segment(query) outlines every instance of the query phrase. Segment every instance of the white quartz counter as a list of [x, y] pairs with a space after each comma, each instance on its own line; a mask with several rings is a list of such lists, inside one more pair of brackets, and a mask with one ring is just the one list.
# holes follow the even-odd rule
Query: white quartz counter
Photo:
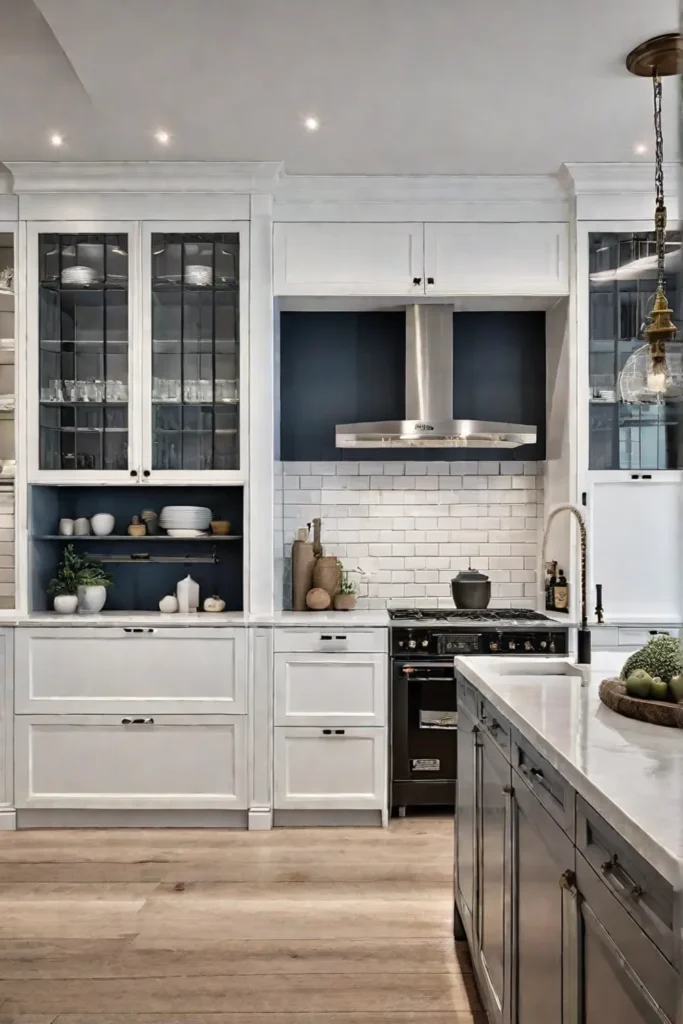
[[341, 627], [387, 627], [390, 622], [387, 610], [372, 610], [361, 609], [350, 611], [336, 611], [304, 612], [282, 611], [260, 617], [254, 614], [250, 618], [250, 624], [267, 624], [277, 626], [306, 626], [314, 628], [328, 626]]
[[53, 612], [45, 612], [33, 613], [14, 622], [20, 626], [69, 626], [92, 627], [175, 627], [192, 626], [197, 627], [242, 626], [247, 625], [247, 615], [242, 612], [234, 612], [212, 613], [200, 612], [188, 614], [175, 613], [171, 614], [149, 611], [125, 612], [103, 611], [93, 615], [64, 615]]
[[599, 701], [598, 690], [600, 680], [618, 675], [625, 657], [617, 652], [600, 652], [595, 655], [588, 685], [582, 688], [579, 678], [552, 674], [551, 667], [561, 659], [548, 659], [547, 674], [524, 675], [522, 665], [518, 675], [503, 674], [502, 662], [511, 663], [511, 658], [456, 658], [456, 667], [534, 746], [561, 773], [574, 789], [677, 889], [683, 889], [683, 732], [630, 720], [608, 709]]

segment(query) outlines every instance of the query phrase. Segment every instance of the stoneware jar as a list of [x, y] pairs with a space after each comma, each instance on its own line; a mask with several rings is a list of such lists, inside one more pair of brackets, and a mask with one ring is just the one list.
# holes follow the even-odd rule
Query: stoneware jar
[[96, 614], [102, 610], [106, 601], [106, 587], [101, 585], [95, 586], [78, 586], [78, 612], [85, 615], [92, 614]]
[[335, 610], [342, 611], [349, 611], [355, 609], [357, 601], [357, 596], [355, 593], [351, 594], [336, 593], [333, 600]]
[[82, 517], [75, 519], [73, 526], [73, 533], [77, 536], [85, 536], [90, 534], [90, 523], [89, 519]]
[[73, 614], [77, 611], [78, 605], [78, 596], [69, 594], [62, 594], [54, 596], [53, 605], [55, 612], [62, 614]]
[[[69, 518], [62, 518], [59, 522], [58, 532], [62, 536], [72, 536], [74, 532], [74, 520]], [[71, 596], [70, 594], [65, 596]]]

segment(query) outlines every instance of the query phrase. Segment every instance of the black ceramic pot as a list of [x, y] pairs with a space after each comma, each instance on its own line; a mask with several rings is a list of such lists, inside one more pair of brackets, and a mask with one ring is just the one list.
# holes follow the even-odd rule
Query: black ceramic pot
[[487, 576], [470, 567], [467, 571], [461, 571], [451, 581], [452, 595], [457, 608], [465, 610], [482, 610], [487, 608], [491, 598], [491, 583]]

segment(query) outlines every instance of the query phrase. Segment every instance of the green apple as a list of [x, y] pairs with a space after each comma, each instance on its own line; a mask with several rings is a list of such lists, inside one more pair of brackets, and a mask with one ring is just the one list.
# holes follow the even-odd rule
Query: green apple
[[640, 698], [649, 698], [652, 685], [652, 678], [644, 669], [636, 669], [631, 673], [626, 682], [626, 691], [629, 696]]
[[662, 680], [658, 677], [653, 677], [650, 690], [650, 699], [661, 701], [666, 701], [668, 697], [668, 688], [667, 683]]
[[683, 703], [683, 674], [678, 674], [671, 677], [669, 681], [669, 688], [674, 699], [678, 703]]

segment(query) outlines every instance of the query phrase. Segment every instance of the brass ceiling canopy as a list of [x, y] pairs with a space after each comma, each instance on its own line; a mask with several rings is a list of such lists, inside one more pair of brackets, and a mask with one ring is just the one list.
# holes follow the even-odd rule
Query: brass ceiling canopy
[[655, 75], [666, 77], [681, 73], [683, 69], [683, 37], [678, 33], [669, 33], [652, 38], [642, 43], [629, 53], [626, 59], [626, 66], [629, 72], [638, 76], [651, 78]]

